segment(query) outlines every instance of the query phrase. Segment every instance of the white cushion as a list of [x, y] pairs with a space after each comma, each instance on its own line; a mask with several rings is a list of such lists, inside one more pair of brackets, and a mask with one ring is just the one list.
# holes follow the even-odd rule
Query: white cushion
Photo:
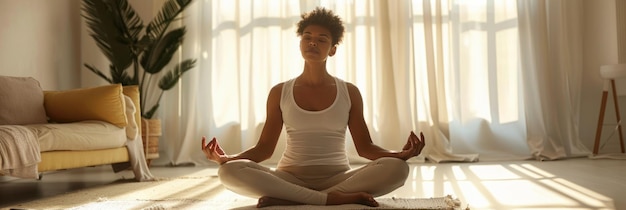
[[40, 145], [41, 151], [64, 150], [89, 150], [113, 148], [121, 147], [125, 145], [127, 139], [125, 129], [103, 121], [83, 121], [74, 123], [52, 124], [26, 125], [26, 127], [31, 128], [38, 137]]

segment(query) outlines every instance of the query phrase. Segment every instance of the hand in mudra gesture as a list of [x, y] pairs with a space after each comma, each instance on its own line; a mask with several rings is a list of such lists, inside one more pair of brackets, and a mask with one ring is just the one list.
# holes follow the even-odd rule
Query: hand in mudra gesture
[[420, 137], [419, 137], [412, 131], [410, 134], [406, 143], [399, 154], [400, 159], [407, 160], [411, 158], [412, 157], [417, 156], [422, 153], [421, 152], [425, 146], [425, 139], [423, 133], [420, 132]]
[[226, 155], [221, 147], [218, 143], [215, 137], [207, 144], [206, 141], [206, 137], [202, 136], [202, 150], [205, 155], [208, 159], [217, 163], [221, 165], [228, 161], [229, 159], [228, 155]]

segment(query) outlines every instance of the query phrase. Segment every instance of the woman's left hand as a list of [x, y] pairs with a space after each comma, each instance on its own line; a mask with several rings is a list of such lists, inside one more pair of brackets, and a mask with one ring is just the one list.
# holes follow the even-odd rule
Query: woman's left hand
[[202, 136], [202, 150], [206, 157], [208, 159], [217, 163], [221, 165], [229, 161], [229, 157], [223, 150], [219, 144], [216, 138], [213, 138], [207, 145], [206, 141], [206, 137]]
[[402, 149], [402, 150], [398, 155], [400, 159], [407, 160], [411, 158], [412, 157], [417, 156], [422, 153], [421, 152], [425, 146], [425, 141], [423, 133], [420, 132], [420, 137], [418, 137], [412, 130], [407, 140], [407, 142]]

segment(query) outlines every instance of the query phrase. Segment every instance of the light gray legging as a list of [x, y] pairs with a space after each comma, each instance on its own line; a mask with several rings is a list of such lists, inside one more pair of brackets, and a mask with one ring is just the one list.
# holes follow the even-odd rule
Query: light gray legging
[[396, 189], [404, 184], [409, 172], [408, 164], [403, 160], [395, 158], [380, 158], [360, 167], [351, 170], [348, 165], [328, 166], [313, 166], [283, 167], [272, 169], [249, 160], [240, 160], [230, 161], [220, 166], [218, 173], [221, 182], [228, 189], [239, 194], [255, 198], [266, 196], [307, 204], [320, 205], [325, 205], [328, 192], [338, 191], [345, 192], [366, 192], [371, 194], [375, 197], [386, 194]]

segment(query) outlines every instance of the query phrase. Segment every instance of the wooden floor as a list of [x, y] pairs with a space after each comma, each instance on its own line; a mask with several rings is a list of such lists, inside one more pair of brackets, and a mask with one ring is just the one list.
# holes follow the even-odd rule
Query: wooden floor
[[[465, 208], [468, 204], [471, 209], [626, 209], [626, 160], [593, 160], [582, 158], [556, 161], [545, 161], [483, 162], [471, 163], [411, 164], [411, 173], [404, 186], [382, 197], [435, 197], [449, 194], [460, 199]], [[114, 174], [109, 166], [93, 167], [61, 171], [45, 174], [42, 180], [31, 180], [0, 177], [0, 209], [16, 204], [110, 183], [134, 177], [129, 170]], [[159, 177], [174, 177], [194, 173], [207, 167], [151, 167], [152, 173]]]

